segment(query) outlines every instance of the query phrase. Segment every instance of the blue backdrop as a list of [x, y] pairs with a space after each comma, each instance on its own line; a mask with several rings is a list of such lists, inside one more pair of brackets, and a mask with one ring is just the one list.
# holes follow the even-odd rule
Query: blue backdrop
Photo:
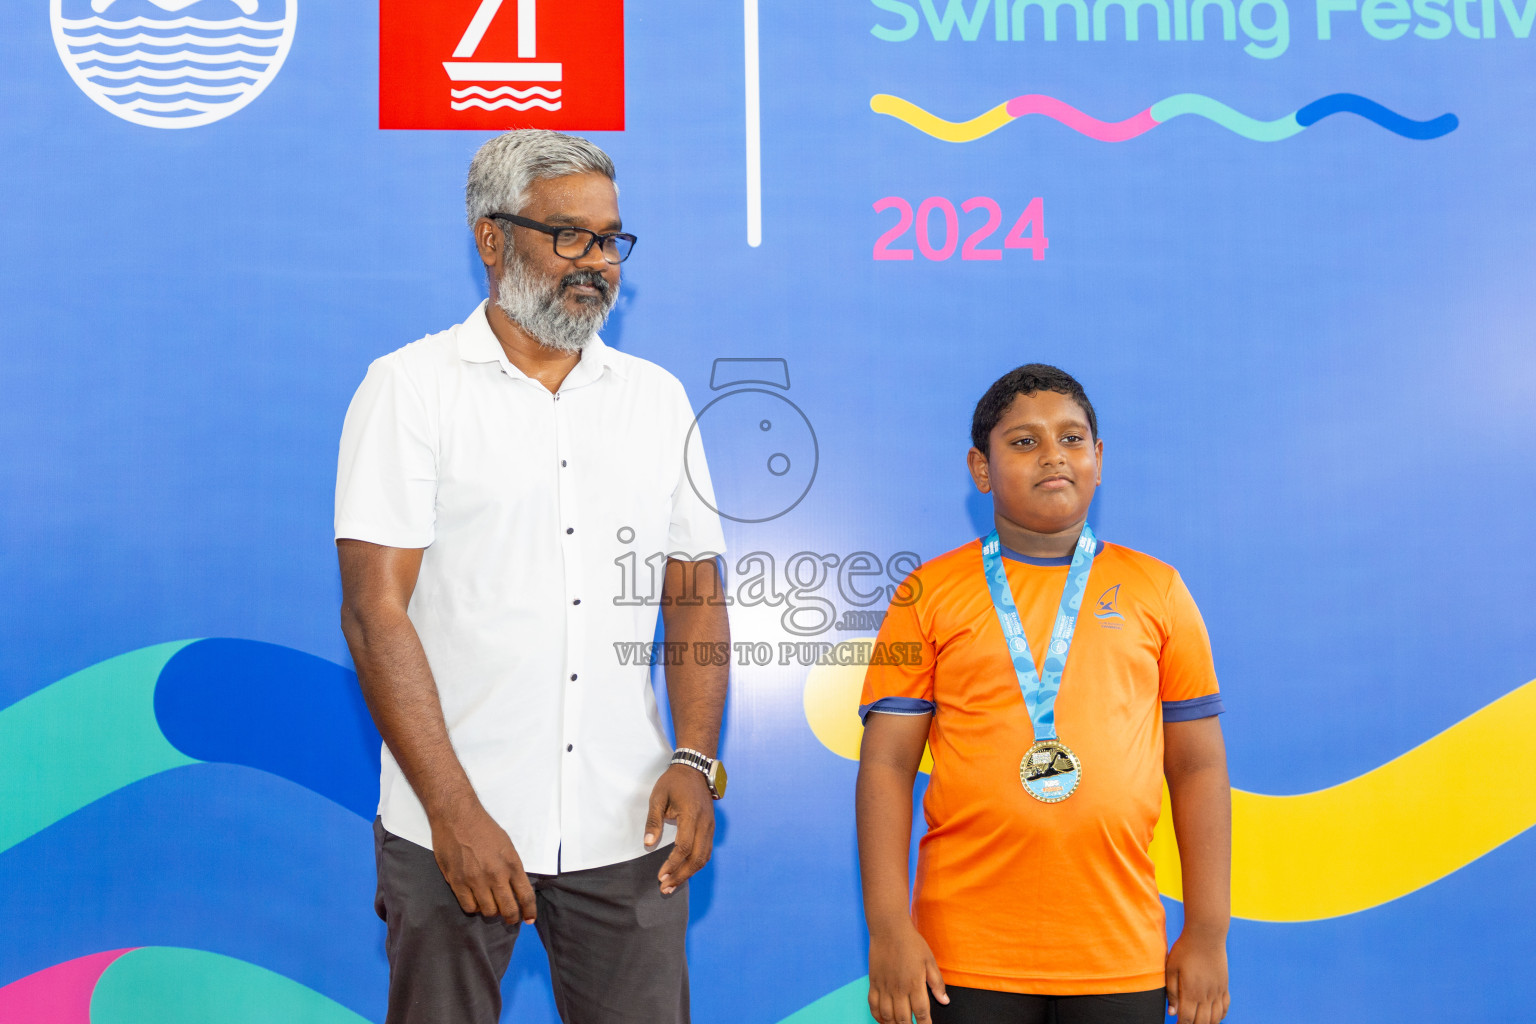
[[[795, 553], [935, 556], [985, 531], [991, 515], [963, 469], [971, 405], [996, 375], [1027, 360], [1058, 363], [1085, 381], [1107, 448], [1095, 529], [1178, 566], [1206, 615], [1230, 713], [1224, 718], [1234, 787], [1271, 796], [1309, 793], [1363, 776], [1519, 689], [1536, 674], [1536, 556], [1527, 545], [1536, 481], [1536, 216], [1532, 0], [1294, 0], [1206, 6], [1199, 40], [1181, 0], [1144, 0], [1130, 33], [1119, 4], [1064, 2], [1048, 41], [1039, 3], [998, 12], [984, 0], [679, 5], [631, 0], [625, 13], [626, 131], [592, 134], [618, 164], [626, 228], [641, 236], [607, 339], [678, 374], [699, 409], [724, 393], [717, 358], [784, 359], [789, 387], [765, 386], [800, 409], [814, 435], [814, 478], [798, 506], [765, 522], [727, 522], [731, 558], [764, 551], [781, 579]], [[93, 954], [132, 948], [146, 978], [135, 999], [98, 997], [89, 1020], [184, 1019], [156, 1006], [150, 948], [200, 950], [209, 976], [292, 991], [314, 1020], [383, 1019], [386, 966], [372, 900], [371, 817], [378, 754], [340, 633], [331, 505], [340, 419], [370, 359], [465, 318], [484, 286], [463, 219], [463, 173], [484, 132], [378, 129], [378, 12], [374, 4], [261, 0], [251, 76], [227, 116], [179, 129], [134, 122], [76, 56], [86, 44], [56, 43], [55, 23], [91, 16], [82, 0], [30, 0], [0, 7], [0, 175], [9, 202], [0, 227], [0, 480], [0, 818], [0, 986], [0, 1006], [35, 1014], [96, 983], [48, 969]], [[851, 819], [854, 765], [807, 722], [807, 670], [777, 644], [870, 636], [868, 622], [797, 635], [776, 606], [734, 607], [734, 639], [773, 645], [771, 663], [736, 666], [723, 750], [733, 773], [715, 861], [694, 883], [690, 950], [698, 1021], [858, 1021], [867, 966]], [[1234, 1022], [1519, 1019], [1530, 1011], [1536, 886], [1534, 777], [1499, 769], [1474, 782], [1473, 807], [1502, 806], [1515, 825], [1373, 905], [1313, 920], [1239, 919], [1230, 938]], [[747, 508], [764, 485], [762, 460], [704, 424], [723, 509]], [[506, 1020], [555, 1021], [541, 950], [526, 935], [508, 977]], [[1403, 863], [1465, 831], [1450, 812], [1370, 853]], [[789, 598], [856, 612], [832, 572]], [[1510, 699], [1482, 713], [1509, 737], [1536, 720]], [[167, 4], [119, 0], [109, 17], [168, 19]], [[241, 17], [234, 0], [200, 0], [189, 15]], [[760, 95], [743, 60], [757, 39]], [[903, 205], [926, 216], [899, 234]]]

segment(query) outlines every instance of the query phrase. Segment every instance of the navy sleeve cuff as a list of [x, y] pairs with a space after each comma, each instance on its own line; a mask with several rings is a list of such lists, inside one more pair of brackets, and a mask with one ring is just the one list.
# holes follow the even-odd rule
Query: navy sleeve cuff
[[879, 713], [912, 716], [934, 713], [936, 706], [932, 701], [903, 697], [886, 697], [867, 705], [861, 705], [858, 712], [862, 722], [870, 712]]
[[1221, 694], [1217, 693], [1186, 700], [1162, 702], [1163, 722], [1175, 722], [1190, 721], [1222, 714], [1224, 710]]

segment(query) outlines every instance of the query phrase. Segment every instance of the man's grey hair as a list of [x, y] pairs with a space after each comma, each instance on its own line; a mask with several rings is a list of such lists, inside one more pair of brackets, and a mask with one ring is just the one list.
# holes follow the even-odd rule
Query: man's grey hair
[[470, 165], [466, 190], [467, 223], [472, 226], [481, 218], [495, 212], [519, 213], [526, 203], [529, 187], [536, 181], [581, 173], [599, 172], [612, 181], [616, 176], [614, 164], [603, 150], [586, 139], [550, 130], [522, 129], [508, 131], [487, 141], [477, 152]]

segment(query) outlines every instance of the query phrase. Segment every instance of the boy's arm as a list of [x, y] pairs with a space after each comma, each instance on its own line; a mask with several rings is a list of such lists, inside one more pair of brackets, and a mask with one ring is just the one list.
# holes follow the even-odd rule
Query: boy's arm
[[869, 1008], [873, 1017], [882, 1024], [929, 1024], [928, 987], [940, 1003], [949, 1003], [935, 959], [910, 919], [909, 866], [914, 782], [928, 736], [932, 714], [902, 715], [871, 712], [865, 721], [856, 791], [857, 831], [866, 920], [870, 936]]
[[1182, 868], [1184, 908], [1184, 929], [1169, 954], [1167, 964], [1167, 994], [1170, 1016], [1176, 1015], [1180, 1024], [1215, 1024], [1225, 1017], [1230, 1003], [1225, 943], [1230, 917], [1231, 797], [1223, 740], [1217, 716], [1165, 724], [1165, 772], [1171, 799], [1173, 820]]

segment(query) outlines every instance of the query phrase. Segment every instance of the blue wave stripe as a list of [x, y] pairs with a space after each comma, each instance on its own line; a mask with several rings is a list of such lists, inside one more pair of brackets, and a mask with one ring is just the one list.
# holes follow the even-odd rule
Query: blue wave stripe
[[93, 804], [0, 855], [0, 901], [8, 931], [0, 942], [0, 985], [62, 961], [104, 949], [156, 945], [206, 949], [275, 970], [375, 1021], [383, 1019], [387, 980], [382, 924], [373, 911], [375, 880], [371, 824], [333, 802], [270, 774], [232, 765], [194, 765], [145, 779]]
[[[204, 66], [201, 62], [191, 61], [184, 61], [177, 64], [176, 68], [189, 72], [194, 71], [243, 70], [263, 73], [269, 65], [243, 60]], [[125, 71], [130, 69], [122, 65], [93, 60], [79, 63], [76, 67], [83, 71]], [[144, 65], [136, 65], [135, 68], [140, 68]]]
[[1341, 113], [1353, 113], [1403, 137], [1415, 140], [1428, 140], [1438, 138], [1456, 129], [1460, 122], [1454, 113], [1447, 113], [1427, 121], [1414, 121], [1368, 98], [1352, 93], [1335, 93], [1321, 98], [1300, 108], [1295, 115], [1297, 123], [1303, 127], [1307, 127], [1330, 115]]
[[[165, 94], [136, 92], [110, 95], [105, 98], [119, 105], [141, 100], [157, 103], [172, 103], [182, 100], [193, 100], [201, 103], [218, 104], [228, 103], [243, 99], [246, 94], [211, 94], [194, 91], [189, 91]], [[174, 111], [154, 111], [158, 114], [174, 114], [180, 112]]]
[[255, 46], [243, 44], [110, 44], [71, 44], [71, 54], [88, 53], [93, 51], [111, 56], [121, 56], [135, 51], [157, 55], [191, 52], [213, 56], [241, 52], [263, 57], [275, 57], [278, 47], [265, 45]]
[[355, 673], [326, 659], [274, 644], [234, 639], [207, 639], [187, 646], [170, 658], [160, 673], [153, 697], [156, 718], [165, 738], [180, 752], [201, 760], [245, 765], [279, 776], [329, 798], [369, 822], [377, 810], [381, 741], [362, 698]]
[[247, 35], [269, 35], [274, 39], [281, 39], [284, 29], [244, 27], [232, 30], [203, 30], [193, 27], [173, 27], [146, 25], [126, 28], [89, 27], [81, 28], [63, 28], [62, 33], [69, 38], [97, 35], [111, 36], [156, 35], [174, 36], [179, 35], [202, 35], [213, 38], [231, 34], [232, 31]]
[[194, 92], [200, 87], [216, 86], [253, 85], [259, 80], [253, 75], [230, 78], [211, 79], [198, 77], [194, 75], [186, 75], [174, 79], [146, 78], [111, 79], [97, 76], [88, 79], [95, 84], [108, 87], [126, 87], [131, 85], [146, 86], [182, 86]]

